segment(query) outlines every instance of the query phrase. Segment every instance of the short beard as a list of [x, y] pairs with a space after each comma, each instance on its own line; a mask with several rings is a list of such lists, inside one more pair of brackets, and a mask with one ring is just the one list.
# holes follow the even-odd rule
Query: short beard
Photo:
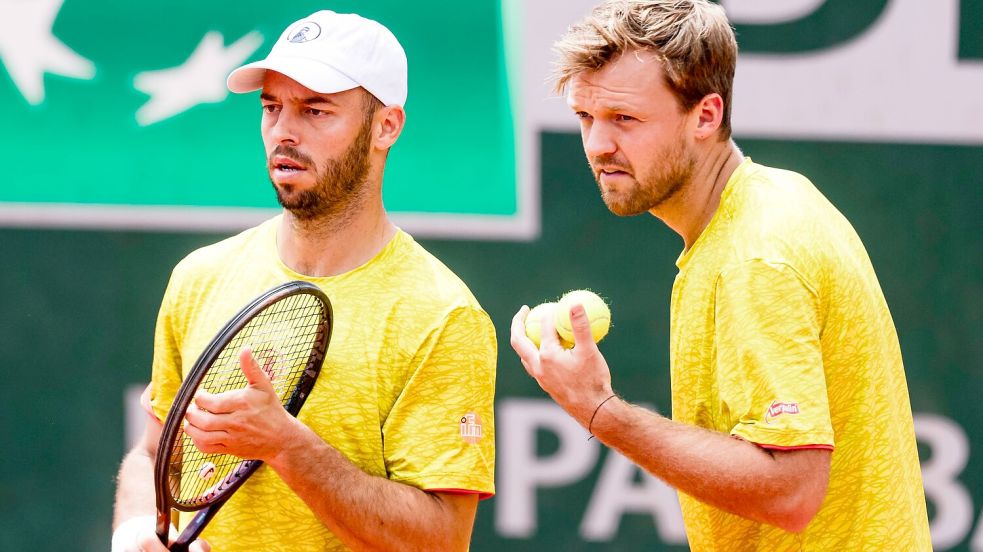
[[[610, 211], [619, 216], [633, 216], [649, 212], [659, 207], [678, 194], [687, 187], [695, 170], [695, 160], [682, 143], [679, 143], [664, 155], [662, 163], [645, 174], [638, 175], [630, 194], [627, 198], [619, 199], [605, 192], [601, 184], [600, 171], [593, 170], [603, 200]], [[593, 165], [611, 165], [611, 159], [601, 156], [594, 160]]]
[[[303, 221], [323, 220], [341, 223], [352, 214], [368, 191], [365, 184], [369, 170], [369, 148], [371, 139], [372, 119], [368, 118], [363, 124], [353, 142], [338, 160], [328, 159], [316, 173], [317, 179], [316, 185], [311, 189], [291, 193], [292, 186], [287, 185], [282, 188], [273, 184], [279, 204], [297, 219]], [[310, 167], [314, 163], [311, 159], [293, 147], [281, 144], [276, 147], [270, 155], [271, 160], [275, 155], [283, 155]]]

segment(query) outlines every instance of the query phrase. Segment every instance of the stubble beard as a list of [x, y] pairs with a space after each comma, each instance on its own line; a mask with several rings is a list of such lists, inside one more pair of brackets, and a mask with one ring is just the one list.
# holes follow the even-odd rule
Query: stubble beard
[[[317, 221], [341, 223], [355, 212], [367, 192], [366, 182], [369, 170], [369, 148], [371, 136], [371, 121], [367, 121], [360, 129], [355, 139], [339, 159], [329, 159], [319, 168], [315, 168], [316, 183], [313, 188], [305, 190], [296, 190], [289, 184], [281, 186], [273, 185], [279, 204], [297, 219], [304, 222]], [[313, 166], [313, 160], [291, 146], [278, 145], [270, 155], [271, 160], [275, 155], [284, 155], [300, 162], [309, 167]]]
[[[678, 143], [662, 156], [662, 162], [643, 174], [633, 176], [631, 185], [619, 187], [619, 195], [605, 190], [601, 182], [600, 171], [593, 170], [603, 200], [610, 211], [619, 216], [635, 216], [658, 208], [687, 188], [695, 170], [695, 159], [682, 143]], [[611, 164], [611, 159], [603, 156], [594, 159], [592, 166]], [[630, 169], [624, 162], [620, 164]]]

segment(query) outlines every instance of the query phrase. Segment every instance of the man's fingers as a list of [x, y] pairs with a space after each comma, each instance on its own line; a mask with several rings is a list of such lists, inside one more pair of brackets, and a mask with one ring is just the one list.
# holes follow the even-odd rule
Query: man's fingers
[[529, 312], [529, 307], [524, 304], [513, 317], [510, 328], [510, 343], [512, 347], [521, 358], [527, 356], [530, 351], [534, 346], [532, 342], [526, 334], [525, 327], [525, 322]]
[[202, 409], [200, 408], [188, 408], [185, 414], [185, 418], [187, 423], [201, 430], [208, 431], [212, 431], [220, 427], [221, 422], [216, 414]]
[[226, 394], [214, 394], [200, 388], [195, 394], [194, 401], [194, 405], [201, 409], [210, 413], [217, 414], [233, 412], [236, 408], [234, 403], [229, 398]]
[[[222, 414], [234, 412], [243, 407], [243, 396], [240, 390], [236, 390], [219, 393], [212, 393], [200, 388], [195, 394], [194, 403], [198, 408], [214, 414]], [[240, 368], [250, 387], [269, 393], [276, 394], [269, 376], [259, 365], [253, 356], [250, 347], [245, 347], [240, 354]]]
[[253, 356], [251, 348], [247, 346], [240, 352], [240, 366], [243, 374], [251, 386], [264, 390], [273, 391], [270, 375], [263, 371]]
[[529, 306], [523, 305], [517, 313], [513, 317], [510, 330], [510, 344], [519, 357], [521, 362], [529, 375], [535, 378], [538, 370], [538, 359], [539, 351], [528, 337], [525, 330], [525, 322], [529, 312]]
[[556, 312], [556, 307], [544, 309], [542, 316], [541, 323], [541, 347], [562, 347], [559, 336], [556, 331], [556, 324], [555, 320]]
[[528, 315], [530, 309], [527, 305], [523, 305], [513, 317], [510, 328], [513, 336], [515, 336], [518, 330], [521, 330], [521, 335], [525, 335], [525, 320]]
[[196, 447], [203, 452], [210, 453], [221, 452], [221, 448], [225, 446], [225, 442], [230, 434], [226, 431], [206, 431], [185, 422], [184, 427], [184, 432], [189, 436]]
[[570, 312], [571, 325], [575, 343], [575, 351], [584, 352], [589, 352], [597, 349], [597, 345], [594, 341], [589, 319], [587, 315], [586, 310], [582, 304], [576, 304], [571, 307]]
[[201, 432], [205, 432], [226, 431], [228, 425], [231, 417], [226, 415], [218, 415], [195, 408], [189, 408], [185, 415], [185, 425], [186, 431], [189, 426]]

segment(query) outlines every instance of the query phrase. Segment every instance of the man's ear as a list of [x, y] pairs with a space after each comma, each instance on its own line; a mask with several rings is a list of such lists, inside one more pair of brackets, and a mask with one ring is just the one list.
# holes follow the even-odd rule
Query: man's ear
[[712, 93], [704, 97], [700, 101], [694, 108], [697, 118], [694, 136], [697, 140], [703, 140], [716, 134], [722, 123], [724, 112], [724, 102], [720, 94]]
[[375, 121], [375, 132], [373, 138], [373, 145], [377, 148], [383, 150], [388, 150], [396, 141], [404, 128], [405, 122], [405, 110], [400, 106], [395, 105], [393, 106], [386, 106], [378, 109], [374, 117]]

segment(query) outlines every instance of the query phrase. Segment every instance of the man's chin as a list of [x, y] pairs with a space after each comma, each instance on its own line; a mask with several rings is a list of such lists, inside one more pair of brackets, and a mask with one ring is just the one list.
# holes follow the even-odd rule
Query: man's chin
[[272, 171], [268, 173], [268, 178], [275, 188], [287, 190], [302, 189], [313, 187], [317, 185], [318, 179], [317, 173], [310, 171], [298, 171], [294, 173], [284, 173], [276, 171]]
[[293, 212], [300, 211], [306, 211], [311, 209], [313, 203], [317, 203], [311, 196], [296, 190], [293, 186], [283, 187], [276, 186], [275, 189], [278, 203], [285, 209]]
[[646, 212], [648, 212], [644, 210], [640, 211], [635, 210], [631, 210], [617, 209], [609, 207], [609, 211], [613, 214], [620, 217], [634, 217]]
[[636, 216], [648, 211], [647, 209], [612, 198], [604, 194], [602, 198], [609, 211], [617, 216], [626, 217]]
[[310, 202], [311, 190], [294, 182], [277, 181], [272, 179], [270, 180], [278, 201], [282, 206], [289, 209], [292, 206], [302, 206]]

